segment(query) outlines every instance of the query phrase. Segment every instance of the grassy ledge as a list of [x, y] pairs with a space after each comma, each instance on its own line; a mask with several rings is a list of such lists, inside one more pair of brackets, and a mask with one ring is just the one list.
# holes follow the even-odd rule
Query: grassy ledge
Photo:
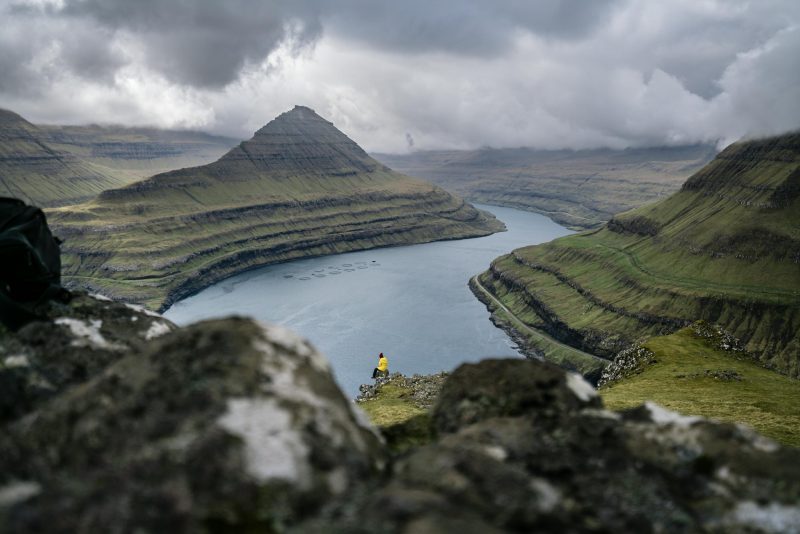
[[426, 414], [427, 410], [419, 407], [411, 401], [411, 390], [398, 380], [394, 379], [378, 387], [376, 396], [359, 404], [374, 424], [380, 428], [385, 428], [404, 423], [417, 416]]
[[377, 426], [385, 439], [390, 450], [397, 455], [410, 449], [430, 443], [435, 437], [431, 417], [431, 410], [444, 381], [448, 375], [444, 373], [408, 377], [396, 372], [386, 380], [382, 380], [371, 386], [362, 386], [362, 392], [357, 400], [358, 404], [367, 415], [373, 424]]

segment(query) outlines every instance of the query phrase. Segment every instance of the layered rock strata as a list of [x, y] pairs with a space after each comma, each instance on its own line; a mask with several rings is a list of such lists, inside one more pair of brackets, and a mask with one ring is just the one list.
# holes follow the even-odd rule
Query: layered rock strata
[[83, 160], [102, 168], [109, 174], [130, 177], [130, 182], [171, 170], [202, 165], [215, 161], [237, 144], [239, 140], [192, 131], [168, 130], [149, 128], [139, 128], [104, 125], [71, 126], [49, 125], [39, 125], [47, 143], [58, 150], [70, 153]]
[[83, 287], [125, 300], [143, 303], [155, 309], [164, 309], [174, 302], [237, 272], [277, 262], [362, 249], [486, 235], [504, 228], [501, 222], [435, 186], [397, 173], [370, 158], [358, 145], [310, 109], [299, 106], [270, 122], [249, 141], [241, 143], [212, 165], [164, 173], [121, 189], [105, 191], [98, 199], [86, 204], [52, 212], [49, 217], [56, 233], [64, 239], [63, 277], [74, 287]]
[[681, 191], [658, 203], [618, 215], [600, 230], [570, 236], [542, 245], [519, 249], [495, 260], [479, 281], [528, 323], [567, 344], [606, 358], [646, 337], [672, 332], [699, 319], [718, 324], [743, 341], [747, 350], [756, 354], [763, 362], [792, 376], [800, 376], [800, 194], [800, 133], [734, 144], [686, 182]]
[[42, 206], [61, 206], [86, 200], [109, 188], [119, 187], [128, 183], [125, 179], [108, 174], [72, 154], [53, 147], [47, 140], [47, 134], [15, 113], [0, 109], [0, 196], [8, 196], [21, 199], [31, 204]]
[[662, 198], [678, 190], [686, 179], [713, 158], [717, 150], [707, 144], [690, 146], [583, 150], [538, 150], [527, 148], [501, 149], [485, 148], [469, 151], [415, 151], [408, 154], [375, 154], [376, 158], [399, 171], [426, 179], [471, 201], [523, 209], [543, 214], [562, 225], [577, 230], [599, 227], [615, 214]]

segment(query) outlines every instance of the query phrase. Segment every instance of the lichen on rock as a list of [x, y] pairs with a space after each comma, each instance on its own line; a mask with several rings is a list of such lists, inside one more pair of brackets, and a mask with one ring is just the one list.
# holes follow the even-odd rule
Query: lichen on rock
[[653, 352], [646, 348], [638, 344], [621, 351], [617, 354], [611, 363], [605, 367], [598, 382], [598, 387], [602, 387], [622, 379], [642, 372], [646, 366], [656, 362]]
[[296, 532], [413, 532], [423, 529], [434, 532], [771, 532], [792, 531], [800, 489], [800, 452], [776, 444], [743, 427], [686, 417], [652, 404], [620, 413], [603, 410], [601, 400], [572, 385], [566, 372], [541, 362], [520, 360], [491, 360], [459, 366], [444, 384], [433, 414], [440, 439], [396, 458], [387, 482], [337, 509], [348, 513], [307, 520]]
[[0, 332], [0, 423], [19, 416], [74, 385], [85, 382], [131, 351], [140, 349], [148, 340], [145, 333], [155, 331], [165, 333], [176, 329], [175, 325], [161, 316], [143, 309], [133, 309], [105, 298], [76, 291], [68, 303], [51, 301], [42, 308], [43, 320], [30, 323], [14, 334]]
[[[335, 383], [322, 356], [305, 341], [285, 330], [238, 318], [203, 322], [147, 340], [138, 335], [145, 321], [158, 319], [120, 305], [93, 300], [95, 306], [119, 306], [127, 316], [118, 320], [132, 329], [124, 352], [85, 346], [81, 350], [108, 350], [116, 356], [80, 383], [60, 391], [6, 420], [0, 439], [0, 487], [8, 490], [0, 509], [0, 530], [24, 532], [98, 532], [102, 531], [189, 532], [257, 528], [267, 531], [279, 530], [381, 470], [385, 455], [375, 430], [362, 424]], [[66, 340], [59, 345], [64, 349], [75, 348]], [[38, 492], [22, 492], [16, 490], [36, 487]], [[130, 321], [131, 314], [139, 314], [139, 321]], [[48, 519], [58, 516], [57, 528]], [[107, 338], [121, 344], [120, 336]]]
[[[784, 447], [744, 427], [680, 415], [651, 403], [621, 412], [607, 411], [593, 388], [580, 377], [544, 362], [517, 359], [489, 360], [461, 366], [449, 375], [390, 377], [382, 388], [408, 387], [401, 391], [422, 415], [381, 430], [390, 437], [385, 443], [336, 385], [327, 362], [307, 341], [284, 329], [237, 317], [200, 322], [177, 330], [162, 318], [109, 301], [80, 295], [68, 306], [55, 305], [49, 319], [1, 337], [0, 376], [3, 405], [0, 436], [0, 532], [215, 532], [226, 531], [323, 533], [492, 532], [793, 532], [800, 500], [800, 450]], [[149, 339], [141, 333], [163, 323], [170, 331]]]

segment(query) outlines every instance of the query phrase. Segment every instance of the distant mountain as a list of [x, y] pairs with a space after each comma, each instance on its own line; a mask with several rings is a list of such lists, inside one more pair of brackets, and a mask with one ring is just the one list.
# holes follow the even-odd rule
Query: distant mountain
[[711, 144], [674, 147], [634, 148], [622, 150], [603, 149], [591, 150], [537, 150], [529, 148], [503, 149], [486, 148], [468, 151], [421, 151], [403, 155], [374, 154], [377, 159], [399, 171], [426, 179], [471, 201], [520, 208], [544, 214], [560, 224], [576, 230], [598, 227], [613, 215], [665, 197], [676, 191], [685, 180], [714, 157], [716, 150]]
[[573, 235], [542, 245], [524, 248], [496, 259], [479, 280], [525, 322], [574, 347], [606, 357], [642, 338], [674, 331], [697, 318], [721, 325], [743, 341], [764, 362], [793, 376], [800, 376], [800, 132], [773, 138], [737, 143], [727, 148], [667, 199], [618, 215], [599, 230]]
[[114, 297], [163, 309], [173, 302], [237, 272], [267, 264], [305, 257], [378, 247], [486, 235], [503, 229], [502, 223], [436, 186], [395, 172], [371, 158], [357, 144], [309, 108], [299, 106], [268, 123], [251, 138], [209, 165], [164, 173], [120, 189], [104, 191], [97, 199], [82, 205], [49, 212], [57, 233], [65, 238], [63, 275], [72, 285], [86, 287]]
[[124, 185], [130, 181], [106, 174], [100, 169], [70, 153], [59, 150], [49, 144], [47, 134], [20, 116], [10, 111], [0, 109], [0, 195], [15, 197], [40, 206], [59, 206], [82, 201], [92, 197], [104, 190]]
[[61, 151], [68, 152], [105, 170], [107, 174], [124, 176], [130, 183], [160, 173], [176, 169], [203, 165], [215, 161], [239, 143], [238, 139], [212, 135], [202, 132], [148, 128], [136, 128], [106, 125], [68, 126], [40, 125], [39, 129], [49, 145]]

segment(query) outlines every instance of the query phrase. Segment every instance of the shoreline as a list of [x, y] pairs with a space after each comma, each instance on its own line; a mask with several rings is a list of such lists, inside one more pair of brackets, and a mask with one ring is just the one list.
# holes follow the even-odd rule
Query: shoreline
[[448, 237], [405, 243], [396, 243], [354, 248], [336, 251], [328, 254], [317, 254], [301, 255], [295, 258], [273, 261], [267, 260], [263, 262], [240, 268], [234, 268], [229, 272], [218, 274], [213, 273], [213, 266], [209, 269], [209, 279], [199, 284], [194, 284], [191, 279], [168, 292], [156, 311], [161, 314], [166, 313], [172, 306], [213, 286], [226, 280], [245, 273], [266, 267], [303, 260], [325, 257], [332, 257], [349, 253], [400, 247], [422, 245], [440, 242], [466, 240], [490, 236], [496, 233], [508, 231], [506, 225], [491, 213], [476, 207], [480, 213], [489, 215], [493, 219], [502, 225], [502, 229], [489, 232], [476, 232], [475, 234], [457, 237]]
[[[596, 386], [604, 369], [611, 361], [595, 355], [584, 352], [558, 340], [547, 333], [539, 330], [528, 325], [516, 316], [479, 282], [479, 275], [475, 275], [468, 281], [468, 286], [475, 298], [484, 304], [490, 313], [490, 320], [494, 326], [505, 332], [518, 345], [518, 350], [528, 358], [553, 363], [565, 369], [580, 373], [588, 381]], [[553, 345], [563, 353], [557, 358], [552, 353], [548, 355], [548, 349], [552, 349]], [[505, 321], [498, 316], [498, 309], [510, 317], [511, 321]], [[518, 322], [529, 334], [527, 335], [513, 326], [512, 322]], [[531, 341], [533, 336], [537, 336], [538, 346]]]

